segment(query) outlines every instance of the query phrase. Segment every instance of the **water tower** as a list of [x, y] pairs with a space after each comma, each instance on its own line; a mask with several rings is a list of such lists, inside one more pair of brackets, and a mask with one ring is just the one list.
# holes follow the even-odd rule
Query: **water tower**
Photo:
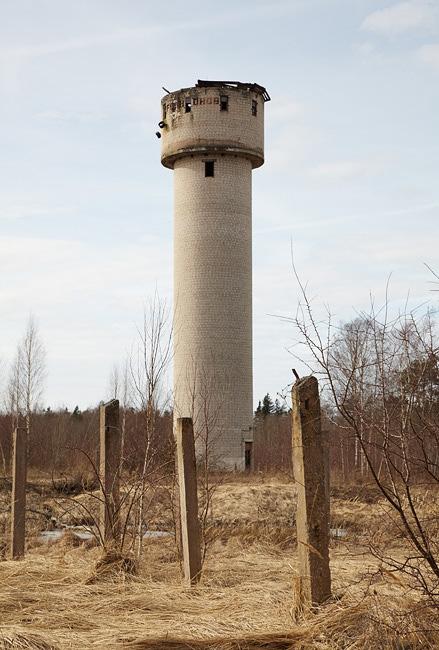
[[251, 462], [253, 402], [252, 389], [252, 222], [251, 199], [252, 170], [264, 163], [264, 103], [270, 99], [265, 89], [257, 84], [226, 81], [200, 81], [194, 86], [166, 94], [161, 101], [162, 114], [160, 124], [162, 140], [161, 163], [174, 171], [174, 379], [175, 417], [193, 417], [198, 451], [202, 453], [207, 439], [211, 461], [229, 469], [242, 469]]

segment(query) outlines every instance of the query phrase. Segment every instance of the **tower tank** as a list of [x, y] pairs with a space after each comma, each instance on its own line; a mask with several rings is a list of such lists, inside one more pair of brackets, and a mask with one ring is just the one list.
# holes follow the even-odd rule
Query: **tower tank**
[[252, 170], [264, 163], [264, 103], [270, 99], [265, 89], [258, 84], [224, 81], [200, 81], [194, 86], [166, 94], [161, 101], [161, 163], [174, 171], [174, 417], [193, 417], [197, 452], [204, 455], [207, 449], [211, 464], [230, 469], [242, 469], [251, 464], [253, 402], [252, 389], [252, 227], [251, 194]]

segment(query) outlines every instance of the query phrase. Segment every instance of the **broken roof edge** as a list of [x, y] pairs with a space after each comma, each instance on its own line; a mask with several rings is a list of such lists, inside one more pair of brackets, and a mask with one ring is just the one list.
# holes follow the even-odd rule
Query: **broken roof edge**
[[260, 85], [255, 83], [234, 81], [218, 80], [198, 80], [196, 86], [197, 87], [209, 87], [213, 86], [228, 87], [240, 88], [254, 91], [262, 95], [264, 101], [270, 101], [270, 96], [267, 91], [264, 87]]
[[190, 91], [193, 87], [197, 88], [210, 87], [231, 88], [251, 90], [260, 94], [265, 102], [270, 101], [270, 97], [266, 89], [258, 84], [254, 83], [247, 83], [235, 81], [222, 81], [198, 80], [195, 86], [168, 92], [162, 100], [169, 95], [175, 95], [184, 92]]

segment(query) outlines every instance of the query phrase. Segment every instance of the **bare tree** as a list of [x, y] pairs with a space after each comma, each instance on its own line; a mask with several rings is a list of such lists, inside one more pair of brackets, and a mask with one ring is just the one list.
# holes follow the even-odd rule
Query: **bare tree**
[[14, 429], [19, 426], [19, 422], [23, 414], [22, 384], [21, 379], [21, 351], [19, 347], [17, 350], [10, 369], [9, 377], [6, 394], [6, 411], [10, 413], [12, 418], [12, 428]]
[[355, 437], [362, 459], [388, 505], [407, 547], [404, 559], [373, 549], [392, 570], [405, 572], [436, 605], [439, 601], [439, 546], [435, 530], [439, 514], [437, 501], [426, 505], [425, 493], [431, 486], [436, 489], [439, 485], [439, 356], [438, 335], [430, 313], [404, 312], [390, 317], [387, 300], [380, 309], [372, 302], [370, 311], [346, 326], [334, 327], [329, 312], [326, 324], [318, 320], [304, 287], [299, 280], [302, 296], [294, 322], [300, 341], [307, 354], [300, 357], [312, 370], [320, 374], [325, 382], [326, 396], [337, 418], [336, 424]]
[[130, 397], [130, 362], [128, 358], [121, 366], [114, 364], [110, 372], [108, 393], [109, 399], [118, 399], [121, 407], [121, 419], [120, 423], [121, 431], [121, 439], [122, 461], [124, 457], [126, 430], [126, 418]]
[[144, 311], [142, 326], [138, 330], [137, 344], [129, 362], [129, 377], [133, 402], [143, 417], [142, 465], [139, 479], [140, 487], [137, 515], [137, 558], [141, 557], [145, 512], [147, 508], [145, 503], [147, 485], [156, 467], [157, 453], [159, 446], [156, 442], [158, 415], [165, 406], [169, 398], [164, 391], [164, 381], [172, 355], [172, 332], [169, 322], [169, 313], [166, 303], [160, 299], [157, 292]]
[[28, 439], [31, 433], [31, 417], [33, 412], [37, 407], [42, 395], [46, 370], [46, 354], [34, 317], [30, 314], [24, 335], [17, 347], [16, 355], [11, 367], [7, 396], [9, 407], [13, 417], [13, 426], [17, 427], [20, 418], [24, 416]]
[[110, 373], [108, 384], [108, 399], [119, 399], [120, 385], [120, 374], [119, 365], [115, 363], [112, 367]]
[[42, 395], [46, 369], [45, 361], [46, 355], [44, 347], [40, 337], [36, 323], [32, 315], [28, 319], [27, 327], [24, 335], [19, 347], [21, 367], [20, 368], [20, 374], [22, 386], [27, 434], [29, 439], [31, 432], [31, 416], [32, 412], [37, 406]]

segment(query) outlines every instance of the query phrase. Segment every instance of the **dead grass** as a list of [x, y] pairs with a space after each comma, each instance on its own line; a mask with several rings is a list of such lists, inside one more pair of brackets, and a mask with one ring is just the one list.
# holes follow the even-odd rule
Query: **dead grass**
[[225, 544], [216, 543], [199, 587], [189, 590], [181, 585], [178, 563], [171, 540], [151, 541], [145, 550], [145, 558], [137, 575], [127, 574], [121, 567], [98, 580], [87, 580], [95, 571], [100, 555], [100, 549], [68, 548], [58, 545], [33, 551], [23, 562], [6, 561], [0, 564], [0, 609], [2, 616], [0, 635], [15, 634], [44, 640], [47, 645], [12, 645], [4, 647], [79, 649], [100, 648], [202, 648], [219, 650], [242, 649], [318, 648], [322, 650], [399, 648], [424, 649], [439, 647], [439, 629], [432, 630], [432, 613], [418, 611], [403, 587], [382, 575], [371, 578], [376, 567], [372, 558], [352, 555], [341, 547], [332, 550], [334, 593], [340, 598], [301, 620], [295, 620], [292, 581], [295, 565], [293, 552], [280, 552], [274, 544], [266, 545], [257, 542], [245, 549], [236, 538]]
[[108, 549], [97, 560], [92, 573], [86, 580], [84, 584], [93, 584], [103, 580], [113, 580], [122, 575], [135, 575], [138, 571], [137, 561], [133, 557], [122, 554], [118, 551], [113, 549]]
[[0, 630], [0, 650], [58, 650], [54, 645], [47, 643], [44, 639], [32, 634], [25, 634], [18, 632], [12, 628], [8, 629], [4, 628]]
[[35, 650], [86, 650], [94, 648], [173, 649], [238, 650], [431, 650], [439, 648], [439, 624], [437, 615], [420, 602], [407, 584], [378, 569], [378, 563], [357, 540], [368, 528], [377, 526], [383, 517], [383, 504], [373, 500], [369, 503], [339, 497], [334, 500], [333, 519], [356, 530], [352, 539], [334, 542], [331, 551], [334, 600], [317, 611], [298, 618], [295, 612], [293, 581], [296, 568], [294, 541], [294, 503], [292, 486], [273, 481], [268, 484], [233, 483], [221, 486], [215, 507], [215, 535], [200, 585], [192, 589], [182, 587], [179, 564], [172, 538], [151, 539], [146, 544], [142, 562], [135, 572], [126, 571], [122, 557], [102, 559], [100, 549], [61, 543], [49, 546], [35, 545], [22, 562], [0, 561], [0, 647]]

